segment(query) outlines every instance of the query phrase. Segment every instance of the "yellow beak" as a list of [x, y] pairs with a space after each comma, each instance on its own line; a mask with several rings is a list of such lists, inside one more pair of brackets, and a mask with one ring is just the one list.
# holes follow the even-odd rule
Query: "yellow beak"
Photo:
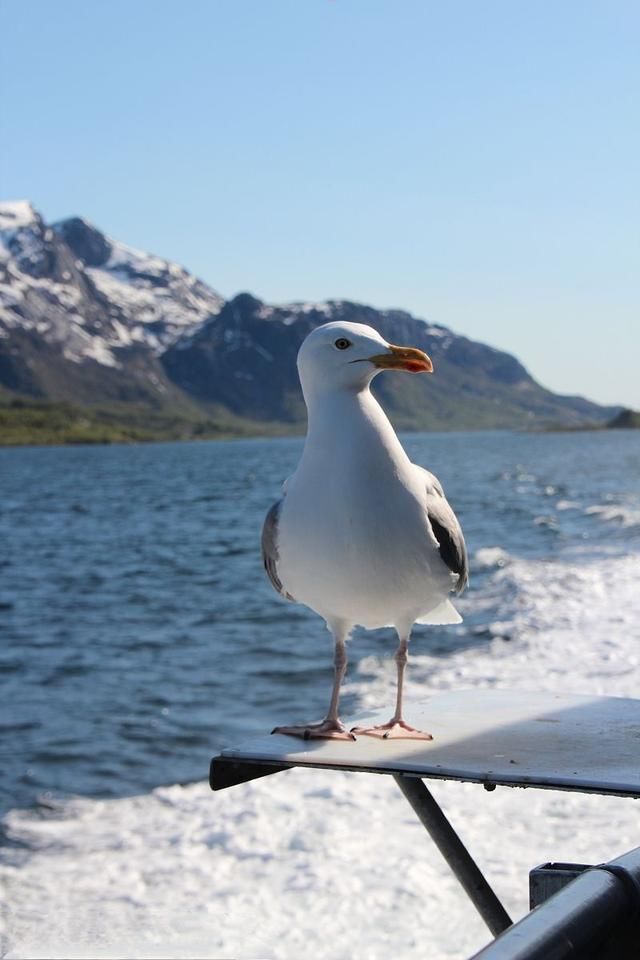
[[433, 363], [427, 354], [416, 348], [395, 346], [390, 344], [388, 353], [377, 354], [368, 358], [378, 369], [394, 369], [407, 371], [412, 373], [433, 372]]

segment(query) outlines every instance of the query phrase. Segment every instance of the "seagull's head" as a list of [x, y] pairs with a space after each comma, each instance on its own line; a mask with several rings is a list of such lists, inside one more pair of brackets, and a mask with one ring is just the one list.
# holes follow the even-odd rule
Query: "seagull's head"
[[315, 328], [305, 339], [300, 348], [297, 361], [300, 380], [306, 397], [311, 392], [335, 388], [341, 388], [357, 392], [367, 386], [375, 375], [383, 370], [399, 370], [412, 373], [433, 372], [433, 364], [428, 355], [417, 348], [398, 346], [389, 343], [373, 328], [365, 324], [342, 322], [331, 322]]

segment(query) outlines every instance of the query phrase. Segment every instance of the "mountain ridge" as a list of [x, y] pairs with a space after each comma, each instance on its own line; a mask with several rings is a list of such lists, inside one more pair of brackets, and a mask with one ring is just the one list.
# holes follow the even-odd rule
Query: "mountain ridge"
[[434, 358], [436, 377], [378, 377], [374, 388], [399, 429], [539, 428], [602, 425], [622, 408], [602, 406], [584, 398], [557, 395], [539, 385], [515, 356], [398, 309], [384, 310], [347, 300], [269, 304], [246, 292], [227, 300], [183, 267], [112, 239], [82, 217], [71, 217], [49, 225], [28, 201], [0, 203], [0, 398], [80, 405], [118, 405], [125, 417], [128, 404], [183, 414], [188, 422], [211, 419], [250, 423], [255, 431], [299, 430], [306, 419], [294, 361], [302, 339], [316, 325], [332, 320], [368, 323], [389, 340], [423, 348]]

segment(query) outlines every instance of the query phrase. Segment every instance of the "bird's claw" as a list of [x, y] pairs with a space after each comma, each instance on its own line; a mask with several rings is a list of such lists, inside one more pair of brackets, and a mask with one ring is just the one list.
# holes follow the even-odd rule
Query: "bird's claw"
[[313, 724], [285, 726], [277, 726], [270, 733], [292, 736], [300, 738], [306, 741], [313, 739], [330, 739], [354, 741], [357, 739], [355, 735], [352, 731], [348, 731], [340, 721], [328, 721], [326, 720], [319, 723]]
[[433, 740], [433, 736], [429, 733], [418, 730], [407, 723], [403, 720], [397, 720], [393, 719], [386, 723], [370, 727], [355, 727], [350, 731], [355, 734], [375, 737], [379, 739], [404, 739], [428, 741]]

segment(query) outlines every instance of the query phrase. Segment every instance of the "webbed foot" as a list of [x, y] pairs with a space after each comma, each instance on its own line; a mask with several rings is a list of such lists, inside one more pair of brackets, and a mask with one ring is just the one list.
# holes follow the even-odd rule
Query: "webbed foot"
[[355, 734], [376, 737], [382, 739], [404, 739], [421, 740], [430, 741], [434, 737], [429, 733], [418, 730], [402, 720], [393, 719], [384, 724], [378, 725], [371, 727], [355, 727], [350, 731]]
[[272, 734], [280, 734], [297, 737], [305, 740], [314, 739], [334, 739], [355, 741], [356, 737], [353, 732], [348, 731], [344, 724], [339, 720], [330, 720], [326, 719], [320, 722], [304, 725], [278, 726], [271, 731]]

